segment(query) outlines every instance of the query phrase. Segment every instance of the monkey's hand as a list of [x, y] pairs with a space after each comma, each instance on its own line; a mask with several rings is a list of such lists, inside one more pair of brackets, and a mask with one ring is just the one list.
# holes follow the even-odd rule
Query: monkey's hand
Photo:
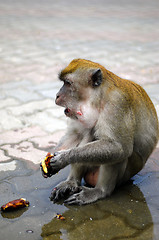
[[83, 205], [91, 203], [97, 201], [99, 199], [101, 199], [105, 197], [105, 194], [101, 189], [97, 188], [92, 188], [84, 187], [85, 186], [81, 187], [81, 191], [78, 193], [76, 193], [71, 196], [66, 200], [63, 202], [69, 205]]
[[60, 170], [66, 166], [67, 166], [67, 164], [65, 160], [66, 159], [65, 156], [65, 152], [67, 152], [67, 150], [65, 151], [56, 152], [55, 151], [54, 156], [55, 157], [51, 158], [50, 163], [51, 170], [54, 174], [58, 172]]
[[77, 193], [81, 190], [76, 181], [67, 180], [69, 181], [65, 181], [57, 185], [53, 190], [50, 197], [50, 200], [54, 202], [54, 203], [60, 200], [65, 198], [65, 199], [72, 195], [72, 194]]

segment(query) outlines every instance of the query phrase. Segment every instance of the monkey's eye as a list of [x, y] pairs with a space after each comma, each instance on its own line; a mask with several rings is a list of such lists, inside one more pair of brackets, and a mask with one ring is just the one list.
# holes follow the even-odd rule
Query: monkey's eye
[[64, 80], [64, 84], [68, 86], [72, 85], [70, 84], [72, 83], [68, 80]]

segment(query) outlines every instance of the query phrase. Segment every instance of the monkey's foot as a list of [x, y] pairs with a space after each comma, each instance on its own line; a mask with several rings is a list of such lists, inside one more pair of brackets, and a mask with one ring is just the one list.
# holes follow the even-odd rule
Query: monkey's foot
[[91, 203], [97, 201], [99, 199], [101, 199], [105, 197], [105, 195], [102, 191], [102, 190], [97, 188], [93, 188], [81, 187], [82, 189], [80, 192], [76, 193], [71, 196], [66, 200], [63, 202], [69, 205], [83, 205]]
[[76, 182], [70, 181], [65, 181], [61, 183], [54, 188], [50, 196], [50, 200], [54, 202], [54, 203], [62, 199], [64, 199], [70, 196], [75, 193], [79, 193], [77, 192], [81, 191], [81, 187], [78, 186]]

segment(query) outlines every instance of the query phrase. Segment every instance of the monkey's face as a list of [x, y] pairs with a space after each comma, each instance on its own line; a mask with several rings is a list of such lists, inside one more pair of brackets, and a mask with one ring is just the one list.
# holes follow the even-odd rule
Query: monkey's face
[[82, 124], [91, 126], [94, 125], [98, 118], [99, 113], [95, 103], [97, 98], [99, 102], [100, 95], [100, 91], [102, 80], [102, 73], [100, 69], [90, 68], [91, 69], [85, 68], [76, 67], [76, 70], [72, 69], [74, 65], [72, 62], [69, 66], [60, 73], [59, 78], [63, 81], [63, 85], [59, 91], [56, 96], [56, 104], [65, 108], [64, 112], [66, 116], [80, 121]]
[[65, 108], [64, 112], [66, 116], [74, 119], [78, 119], [83, 116], [83, 105], [85, 105], [87, 101], [88, 96], [88, 92], [76, 81], [71, 81], [72, 76], [67, 76], [67, 79], [63, 80], [63, 85], [59, 91], [56, 96], [56, 101], [55, 99], [56, 104]]
[[[57, 94], [56, 100], [56, 104], [65, 108], [64, 112], [66, 116], [70, 118], [78, 121], [87, 128], [91, 128], [94, 127], [99, 115], [99, 110], [98, 112], [97, 108], [93, 107], [91, 101], [90, 102], [91, 89], [83, 89], [83, 93], [80, 94], [80, 91], [72, 90], [72, 86], [70, 84], [68, 87], [68, 83], [64, 83], [63, 87], [60, 90]], [[75, 89], [74, 86], [73, 89]]]

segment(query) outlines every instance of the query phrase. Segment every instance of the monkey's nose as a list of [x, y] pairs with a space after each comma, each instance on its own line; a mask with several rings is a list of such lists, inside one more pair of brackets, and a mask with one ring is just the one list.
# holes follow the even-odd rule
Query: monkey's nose
[[60, 100], [60, 95], [57, 94], [56, 96], [55, 103], [58, 104], [59, 104]]
[[56, 100], [61, 96], [57, 95], [56, 95]]

